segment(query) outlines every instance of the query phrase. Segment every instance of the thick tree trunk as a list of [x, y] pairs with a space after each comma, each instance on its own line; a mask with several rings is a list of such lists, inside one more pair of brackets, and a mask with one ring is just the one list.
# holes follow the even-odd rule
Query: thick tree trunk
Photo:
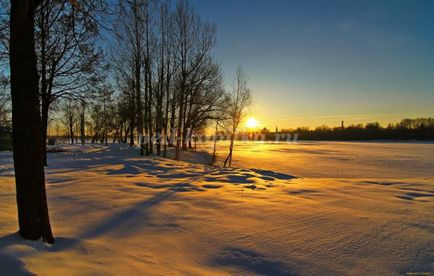
[[13, 138], [15, 177], [16, 181], [19, 230], [20, 235], [26, 239], [35, 240], [42, 239], [50, 244], [54, 242], [49, 219], [45, 186], [44, 168], [43, 164], [42, 129], [40, 109], [37, 68], [34, 39], [34, 13], [39, 1], [22, 1], [11, 1], [10, 32], [10, 60], [11, 82], [13, 129]]

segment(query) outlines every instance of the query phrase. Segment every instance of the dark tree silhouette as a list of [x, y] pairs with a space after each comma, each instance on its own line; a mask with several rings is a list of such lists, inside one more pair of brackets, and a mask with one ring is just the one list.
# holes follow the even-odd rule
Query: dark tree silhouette
[[372, 140], [434, 140], [434, 118], [417, 118], [415, 119], [404, 119], [399, 122], [394, 124], [392, 123], [385, 127], [381, 126], [379, 122], [372, 122], [365, 125], [362, 124], [336, 127], [320, 126], [313, 129], [306, 127], [299, 127], [295, 129], [283, 129], [276, 133], [267, 133], [265, 139], [268, 140], [276, 140], [276, 135], [280, 135], [282, 139], [297, 135], [298, 139], [303, 140], [320, 140], [343, 141]]
[[42, 130], [40, 110], [37, 64], [35, 49], [34, 35], [35, 11], [41, 1], [33, 0], [11, 0], [10, 29], [10, 61], [11, 83], [12, 107], [14, 162], [17, 196], [19, 232], [24, 239], [35, 240], [42, 239], [49, 244], [54, 242], [49, 219], [46, 195], [44, 169], [43, 163]]

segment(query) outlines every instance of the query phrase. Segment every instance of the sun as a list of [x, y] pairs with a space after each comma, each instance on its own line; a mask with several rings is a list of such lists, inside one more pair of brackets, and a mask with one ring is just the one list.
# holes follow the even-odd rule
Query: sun
[[257, 120], [255, 118], [251, 117], [246, 121], [246, 127], [252, 129], [253, 129], [257, 128], [258, 124]]

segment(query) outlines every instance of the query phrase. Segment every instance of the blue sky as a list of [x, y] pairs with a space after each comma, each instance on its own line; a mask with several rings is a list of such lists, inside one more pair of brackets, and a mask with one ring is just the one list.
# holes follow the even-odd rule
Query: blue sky
[[215, 22], [218, 28], [218, 46], [215, 51], [215, 56], [221, 63], [227, 84], [239, 62], [250, 76], [250, 85], [256, 101], [250, 112], [263, 124], [273, 129], [275, 125], [282, 127], [329, 125], [339, 125], [341, 120], [351, 123], [378, 121], [382, 123], [394, 122], [404, 117], [434, 116], [434, 1], [422, 0], [394, 1], [364, 0], [355, 1], [317, 0], [191, 0], [203, 19]]

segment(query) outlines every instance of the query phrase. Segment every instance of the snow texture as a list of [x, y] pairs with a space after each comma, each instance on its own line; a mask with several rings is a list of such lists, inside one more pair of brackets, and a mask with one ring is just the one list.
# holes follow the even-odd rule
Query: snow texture
[[[420, 158], [421, 152], [432, 153], [432, 145], [415, 145], [414, 158], [422, 161], [416, 164], [416, 170], [408, 164], [395, 168], [414, 177], [374, 177], [387, 171], [398, 155], [407, 158], [411, 151], [405, 149], [388, 157], [385, 151], [380, 154], [387, 164], [379, 168], [376, 159], [372, 159], [376, 170], [369, 168], [362, 172], [351, 172], [359, 165], [358, 160], [346, 165], [347, 174], [358, 176], [351, 178], [327, 178], [327, 169], [321, 172], [322, 165], [333, 162], [327, 154], [325, 160], [315, 159], [317, 164], [305, 164], [295, 178], [284, 165], [274, 170], [286, 157], [275, 153], [281, 151], [297, 152], [296, 146], [279, 145], [260, 153], [267, 160], [276, 159], [276, 164], [264, 162], [256, 155], [241, 168], [223, 169], [196, 163], [180, 162], [157, 157], [139, 157], [137, 149], [122, 145], [70, 147], [49, 155], [49, 166], [46, 171], [50, 213], [56, 242], [53, 246], [22, 240], [17, 233], [17, 215], [11, 152], [0, 152], [0, 275], [135, 275], [140, 274], [163, 275], [183, 274], [204, 275], [234, 274], [257, 275], [393, 275], [411, 272], [433, 272], [434, 252], [434, 182], [432, 171], [426, 172], [423, 168], [432, 164], [433, 155]], [[301, 144], [298, 151], [309, 151], [305, 158], [310, 161], [313, 155], [323, 156], [326, 150], [342, 151], [342, 145], [328, 143], [305, 146]], [[204, 153], [193, 153], [183, 156], [191, 162], [207, 163]], [[248, 154], [239, 149], [235, 153], [234, 160], [247, 160]], [[303, 171], [315, 170], [318, 164], [320, 178], [313, 171], [303, 176]], [[356, 149], [362, 145], [347, 143], [344, 147]], [[366, 150], [366, 156], [378, 156], [378, 152]], [[298, 152], [296, 158], [299, 165], [303, 156]]]

